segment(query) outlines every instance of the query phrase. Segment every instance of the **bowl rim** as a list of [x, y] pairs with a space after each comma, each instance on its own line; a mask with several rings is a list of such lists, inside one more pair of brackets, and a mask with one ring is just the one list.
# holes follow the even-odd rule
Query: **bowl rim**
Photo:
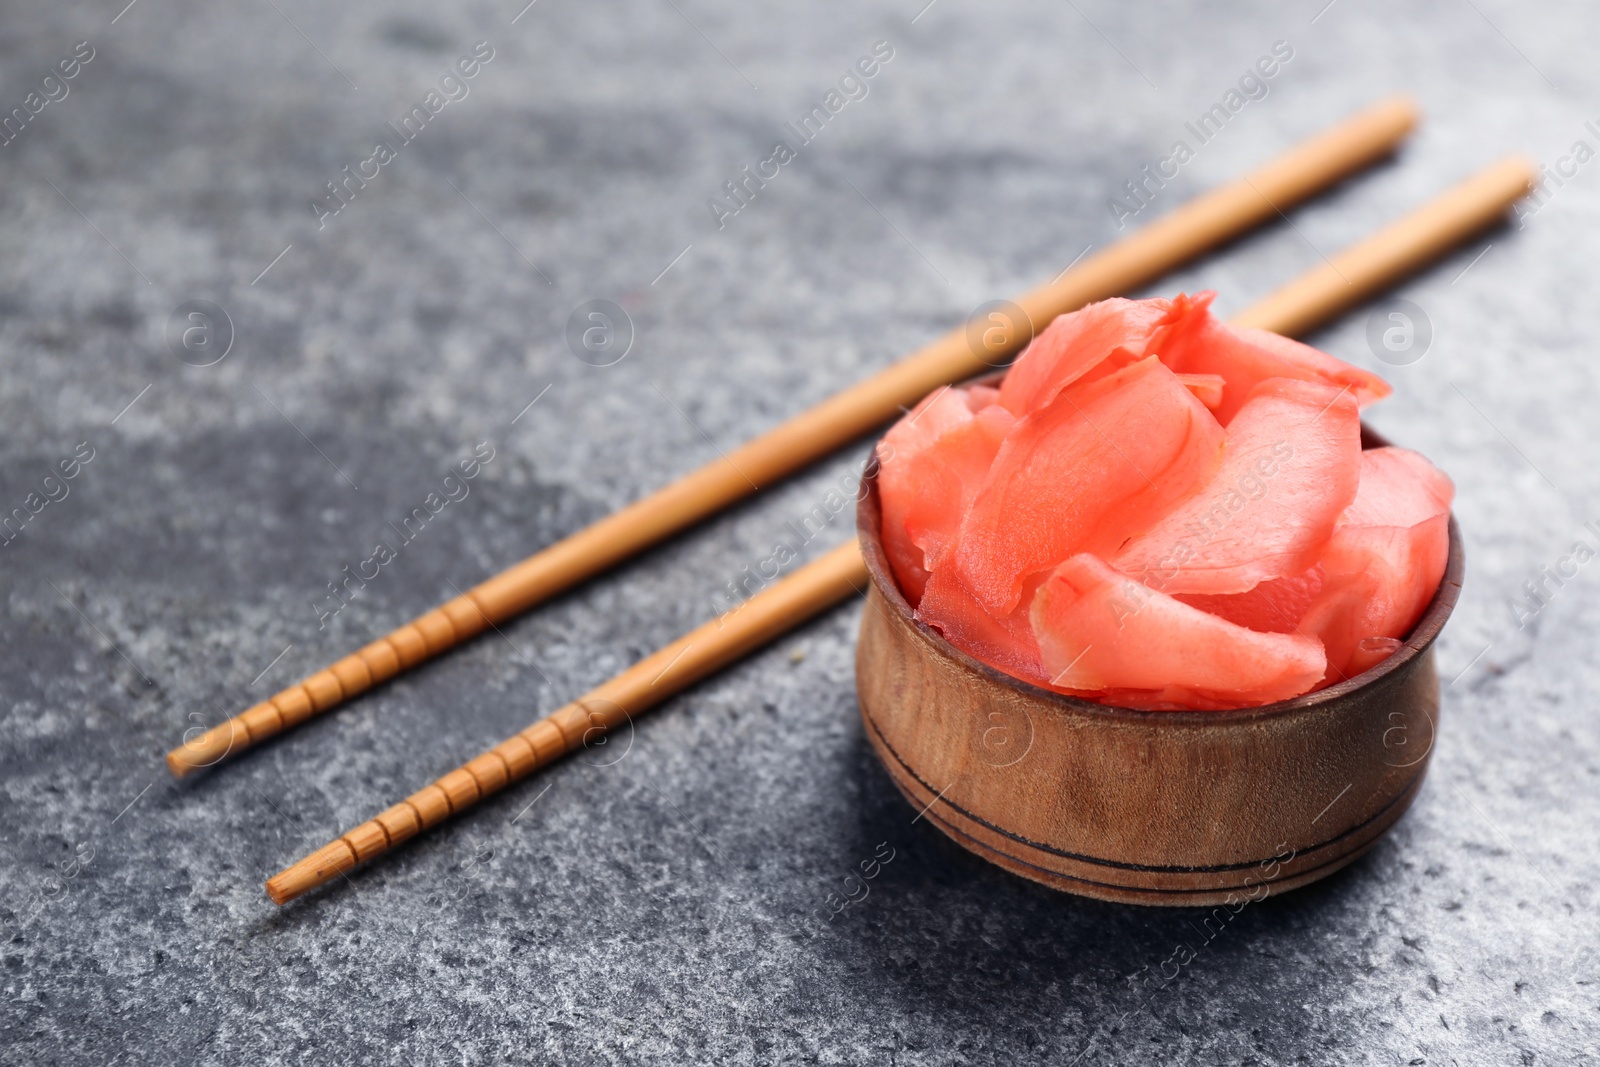
[[[1464, 573], [1464, 547], [1454, 512], [1449, 515], [1447, 564], [1437, 590], [1401, 647], [1366, 671], [1323, 689], [1269, 704], [1222, 710], [1168, 710], [1138, 709], [1095, 702], [1041, 687], [970, 656], [917, 617], [894, 577], [881, 539], [881, 505], [879, 495], [879, 438], [874, 439], [861, 478], [856, 510], [858, 542], [873, 586], [893, 611], [935, 649], [971, 670], [1030, 699], [1057, 706], [1062, 710], [1144, 725], [1156, 722], [1193, 726], [1233, 724], [1315, 711], [1339, 703], [1355, 692], [1399, 681], [1401, 672], [1430, 649], [1458, 602]], [[1393, 443], [1362, 422], [1362, 450], [1389, 446]], [[1004, 371], [977, 377], [955, 385], [990, 384], [1004, 376]]]

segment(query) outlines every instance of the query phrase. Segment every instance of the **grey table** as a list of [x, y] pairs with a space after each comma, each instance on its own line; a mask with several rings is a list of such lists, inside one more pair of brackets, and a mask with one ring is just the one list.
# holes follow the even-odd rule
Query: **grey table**
[[[0, 149], [0, 512], [45, 501], [0, 552], [1, 1060], [8, 1063], [1072, 1063], [1592, 1063], [1600, 1053], [1596, 839], [1600, 770], [1592, 648], [1597, 564], [1562, 560], [1596, 535], [1594, 234], [1600, 202], [1593, 11], [1576, 2], [1112, 4], [831, 3], [762, 8], [708, 0], [346, 5], [111, 2], [4, 4], [0, 109], [23, 108]], [[280, 911], [263, 897], [264, 876], [709, 616], [724, 589], [851, 468], [865, 444], [527, 617], [213, 774], [175, 784], [159, 757], [186, 729], [224, 716], [915, 347], [990, 298], [1025, 290], [1119, 233], [1110, 201], [1281, 40], [1292, 55], [1130, 224], [1137, 225], [1389, 90], [1414, 91], [1429, 119], [1402, 157], [1154, 289], [1215, 287], [1232, 311], [1508, 150], [1528, 152], [1553, 168], [1537, 209], [1396, 292], [1424, 311], [1432, 336], [1405, 366], [1380, 363], [1366, 340], [1374, 303], [1313, 339], [1395, 382], [1373, 424], [1452, 472], [1470, 561], [1467, 593], [1439, 648], [1446, 703], [1432, 774], [1415, 808], [1368, 858], [1323, 884], [1254, 906], [1208, 943], [1190, 913], [1100, 905], [1053, 893], [986, 866], [914, 819], [863, 740], [851, 683], [858, 605], [839, 610], [650, 715], [602, 758], [573, 759], [312, 898]], [[345, 605], [327, 595], [482, 442], [495, 458]], [[625, 359], [576, 358], [565, 333], [574, 308], [603, 298], [626, 309], [634, 335]], [[814, 917], [843, 874], [886, 842], [895, 851], [865, 900], [828, 923]], [[786, 133], [879, 43], [888, 53], [809, 144]], [[737, 213], [707, 206], [783, 138], [798, 149]], [[1147, 982], [1184, 944], [1198, 951], [1169, 983]]]

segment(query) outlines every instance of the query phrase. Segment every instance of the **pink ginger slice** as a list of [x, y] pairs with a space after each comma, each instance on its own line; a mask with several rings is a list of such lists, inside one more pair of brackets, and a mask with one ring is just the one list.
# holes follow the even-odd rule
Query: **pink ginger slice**
[[1312, 382], [1275, 377], [1259, 384], [1227, 428], [1222, 463], [1209, 483], [1110, 559], [1114, 567], [1167, 594], [1226, 594], [1247, 592], [1261, 582], [1298, 575], [1313, 565], [1340, 516], [1355, 498], [1361, 473], [1360, 424], [1356, 401], [1343, 389]]
[[1324, 676], [1326, 661], [1320, 640], [1300, 634], [1262, 633], [1231, 623], [1138, 583], [1092, 555], [1080, 553], [1059, 565], [1040, 587], [1033, 600], [1030, 613], [1045, 676], [1058, 688], [1083, 693], [1117, 691], [1119, 699], [1147, 706], [1182, 704], [1204, 707], [1240, 707], [1275, 702], [1307, 692]]

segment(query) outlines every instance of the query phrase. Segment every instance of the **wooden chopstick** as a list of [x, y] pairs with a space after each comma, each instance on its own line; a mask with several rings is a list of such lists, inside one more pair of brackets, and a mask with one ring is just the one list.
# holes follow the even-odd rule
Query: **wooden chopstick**
[[[966, 378], [998, 363], [1029, 338], [1018, 328], [1010, 346], [976, 351], [964, 326], [876, 375], [828, 399], [708, 465], [539, 552], [376, 641], [173, 749], [165, 759], [174, 776], [212, 765], [327, 710], [683, 530], [881, 426], [937, 386]], [[1408, 99], [1394, 98], [1365, 109], [1246, 176], [1203, 195], [1084, 261], [1016, 301], [1037, 330], [1059, 314], [1139, 287], [1206, 250], [1239, 235], [1388, 154], [1415, 125], [1418, 111]]]
[[268, 896], [281, 905], [389, 849], [603, 734], [854, 594], [866, 591], [866, 570], [854, 539], [747, 600], [744, 604], [681, 637], [575, 701], [563, 707], [294, 864], [267, 881]]
[[1380, 231], [1273, 293], [1233, 319], [1234, 324], [1265, 329], [1293, 336], [1305, 333], [1341, 311], [1385, 289], [1451, 250], [1466, 238], [1502, 219], [1511, 204], [1530, 191], [1538, 176], [1534, 163], [1520, 157], [1508, 157], [1481, 171]]
[[[610, 680], [268, 879], [267, 894], [281, 905], [370, 860], [636, 716], [867, 587], [868, 576], [854, 539], [674, 642]], [[1233, 320], [1238, 323], [1281, 332], [1304, 331], [1324, 322], [1494, 222], [1531, 189], [1537, 174], [1530, 162], [1513, 157], [1497, 163], [1271, 295]]]

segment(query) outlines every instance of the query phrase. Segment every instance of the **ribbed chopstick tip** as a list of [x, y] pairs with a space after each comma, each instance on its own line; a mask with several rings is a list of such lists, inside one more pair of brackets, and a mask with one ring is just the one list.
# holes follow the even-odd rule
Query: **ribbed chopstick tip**
[[1520, 170], [1525, 182], [1525, 192], [1531, 192], [1539, 183], [1541, 176], [1540, 166], [1535, 160], [1528, 156], [1521, 154], [1514, 154], [1504, 158], [1497, 166], [1505, 168], [1508, 173]]
[[335, 839], [267, 880], [265, 886], [269, 898], [276, 904], [281, 906], [341, 875], [355, 866], [357, 861], [354, 851], [343, 839]]
[[1373, 110], [1384, 114], [1392, 118], [1398, 130], [1403, 133], [1409, 133], [1420, 123], [1422, 115], [1421, 109], [1415, 98], [1408, 94], [1400, 93], [1382, 99], [1373, 106]]
[[196, 770], [216, 765], [228, 756], [236, 747], [236, 742], [242, 742], [238, 747], [244, 747], [248, 740], [243, 731], [236, 723], [231, 720], [221, 727], [211, 728], [168, 752], [165, 757], [166, 765], [173, 776], [181, 778]]

